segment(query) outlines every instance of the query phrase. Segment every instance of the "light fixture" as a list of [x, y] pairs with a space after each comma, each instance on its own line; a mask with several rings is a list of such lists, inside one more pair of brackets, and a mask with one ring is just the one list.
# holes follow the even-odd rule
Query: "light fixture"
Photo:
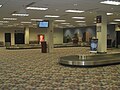
[[33, 22], [20, 22], [23, 24], [31, 24]]
[[16, 18], [3, 18], [3, 20], [13, 20], [13, 21], [18, 19]]
[[111, 22], [108, 24], [119, 24], [116, 22]]
[[76, 4], [72, 4], [75, 6], [79, 5], [75, 3]]
[[113, 15], [113, 13], [107, 13], [107, 15]]
[[30, 15], [28, 14], [20, 13], [22, 14], [18, 13], [19, 14], [15, 13], [17, 14], [11, 14], [14, 16], [22, 16], [25, 17]]
[[120, 1], [118, 0], [107, 0], [99, 2], [103, 4], [116, 5], [120, 5]]
[[1, 3], [0, 6], [1, 7], [2, 7]]
[[76, 27], [73, 25], [65, 25], [68, 27]]
[[24, 8], [24, 5], [21, 10], [20, 8], [20, 11], [13, 13], [11, 14], [14, 16], [18, 16], [25, 17], [29, 16], [29, 15]]
[[51, 15], [45, 15], [45, 17], [50, 17], [57, 18], [61, 16]]
[[116, 21], [120, 22], [120, 19], [114, 19], [114, 21]]
[[76, 21], [74, 22], [79, 22], [84, 23], [86, 21]]
[[71, 17], [74, 19], [85, 19], [85, 17]]
[[0, 23], [9, 23], [9, 21], [0, 21]]
[[65, 22], [67, 20], [55, 20], [55, 22]]
[[31, 21], [43, 21], [43, 19], [31, 19]]
[[86, 24], [80, 23], [77, 25], [82, 26], [86, 26]]
[[26, 9], [31, 10], [40, 10], [44, 11], [48, 9], [49, 8], [45, 8], [35, 7], [26, 7]]
[[85, 11], [75, 10], [66, 10], [65, 12], [77, 13], [81, 13]]
[[60, 23], [63, 24], [71, 24], [69, 23]]

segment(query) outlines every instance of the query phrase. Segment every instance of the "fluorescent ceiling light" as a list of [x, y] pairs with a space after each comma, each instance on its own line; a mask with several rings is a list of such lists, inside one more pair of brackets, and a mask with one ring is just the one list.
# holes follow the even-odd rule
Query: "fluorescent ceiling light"
[[71, 17], [74, 19], [85, 19], [85, 17]]
[[24, 24], [25, 23], [30, 24], [32, 22], [20, 22]]
[[74, 21], [77, 22], [82, 22], [80, 23], [85, 22], [87, 21], [85, 21]]
[[104, 1], [100, 2], [100, 3], [113, 5], [120, 5], [120, 2], [119, 1], [111, 0], [108, 0]]
[[107, 13], [107, 15], [113, 15], [113, 13]]
[[116, 22], [111, 22], [108, 24], [119, 24]]
[[68, 12], [77, 13], [81, 13], [85, 11], [75, 10], [67, 10], [64, 12]]
[[0, 23], [9, 23], [9, 21], [0, 21]]
[[45, 8], [33, 7], [28, 7], [25, 9], [34, 10], [43, 10], [43, 11], [48, 9], [49, 8]]
[[0, 5], [1, 8], [3, 6], [1, 5]]
[[17, 14], [11, 14], [14, 16], [23, 16], [24, 17], [29, 16], [29, 14], [19, 13], [15, 13]]
[[95, 24], [96, 24], [96, 21], [92, 22]]
[[65, 22], [67, 20], [55, 20], [55, 22]]
[[3, 18], [3, 20], [17, 20], [17, 18]]
[[8, 25], [8, 27], [13, 27], [15, 25]]
[[81, 26], [86, 26], [85, 22], [84, 24], [82, 23], [77, 24]]
[[45, 17], [51, 17], [56, 18], [61, 16], [49, 15], [45, 15]]
[[71, 24], [69, 23], [60, 23], [63, 24]]
[[65, 25], [68, 27], [76, 27], [73, 25]]
[[35, 26], [38, 24], [33, 24]]
[[31, 19], [31, 21], [43, 21], [43, 19]]
[[116, 21], [120, 22], [120, 19], [114, 19], [114, 21]]

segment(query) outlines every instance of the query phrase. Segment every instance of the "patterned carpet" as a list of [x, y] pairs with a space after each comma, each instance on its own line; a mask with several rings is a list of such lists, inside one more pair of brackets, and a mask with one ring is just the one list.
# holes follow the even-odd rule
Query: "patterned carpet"
[[[41, 53], [41, 50], [37, 49], [30, 49], [24, 50], [26, 49], [20, 50], [7, 50], [3, 48], [0, 48], [0, 90], [120, 90], [120, 65], [114, 65], [102, 67], [89, 68], [71, 67], [66, 67], [58, 64], [58, 61], [59, 57], [63, 56], [72, 55], [85, 54], [89, 54], [89, 48], [81, 47], [72, 47], [74, 48], [68, 47], [70, 48], [55, 48], [53, 52], [51, 53]], [[120, 49], [110, 49], [109, 48], [108, 53], [116, 52], [120, 52]]]

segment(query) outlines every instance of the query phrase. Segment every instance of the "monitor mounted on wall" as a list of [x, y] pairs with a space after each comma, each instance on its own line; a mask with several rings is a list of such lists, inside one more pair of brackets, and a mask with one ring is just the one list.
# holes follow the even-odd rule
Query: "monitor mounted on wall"
[[38, 22], [38, 27], [41, 28], [48, 28], [49, 26], [49, 21], [45, 20], [46, 21], [42, 21]]

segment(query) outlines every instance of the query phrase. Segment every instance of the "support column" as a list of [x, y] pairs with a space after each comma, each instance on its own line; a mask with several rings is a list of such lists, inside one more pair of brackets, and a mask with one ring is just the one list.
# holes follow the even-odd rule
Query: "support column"
[[52, 20], [50, 20], [49, 23], [49, 28], [47, 30], [47, 34], [48, 38], [47, 36], [48, 48], [48, 52], [52, 52], [54, 47], [53, 42], [53, 26], [54, 24]]
[[29, 44], [29, 27], [26, 27], [25, 30], [25, 44]]
[[11, 33], [11, 45], [15, 45], [15, 37], [14, 33]]
[[97, 52], [100, 53], [106, 53], [107, 51], [107, 16], [105, 12], [102, 12], [98, 15], [100, 15], [98, 19], [97, 17], [98, 20], [97, 21], [96, 31], [97, 30], [98, 46], [98, 48]]

